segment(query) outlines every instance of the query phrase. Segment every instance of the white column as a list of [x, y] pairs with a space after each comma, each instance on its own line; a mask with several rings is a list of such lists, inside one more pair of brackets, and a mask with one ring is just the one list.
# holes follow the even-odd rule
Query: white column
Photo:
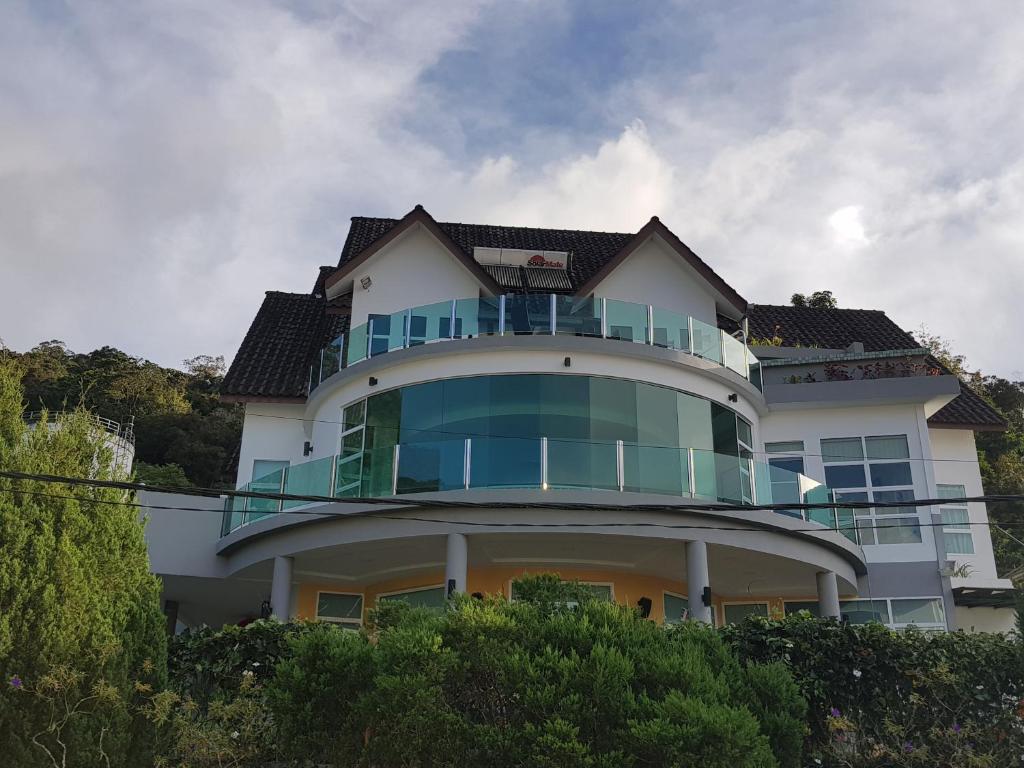
[[688, 590], [689, 618], [707, 623], [712, 621], [711, 607], [703, 604], [704, 589], [710, 586], [709, 579], [707, 553], [707, 544], [702, 541], [691, 541], [686, 543], [686, 559]]
[[835, 572], [829, 571], [823, 571], [816, 574], [817, 589], [820, 615], [823, 618], [841, 618], [837, 576]]
[[288, 621], [291, 617], [291, 601], [293, 561], [293, 557], [277, 556], [274, 559], [271, 592], [271, 614], [282, 621]]
[[446, 571], [445, 584], [446, 594], [465, 593], [467, 588], [468, 546], [466, 535], [457, 533], [447, 534], [446, 555]]

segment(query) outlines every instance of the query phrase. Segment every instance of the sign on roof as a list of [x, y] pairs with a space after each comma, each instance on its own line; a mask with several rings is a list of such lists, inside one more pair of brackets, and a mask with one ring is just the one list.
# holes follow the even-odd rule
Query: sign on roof
[[569, 252], [519, 249], [474, 247], [474, 258], [479, 264], [534, 267], [566, 270], [568, 265], [569, 259]]

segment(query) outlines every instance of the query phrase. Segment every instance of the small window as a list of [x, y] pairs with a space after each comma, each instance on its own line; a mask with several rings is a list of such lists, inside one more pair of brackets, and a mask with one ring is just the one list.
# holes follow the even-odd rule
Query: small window
[[839, 438], [837, 439], [824, 439], [820, 441], [822, 458], [825, 463], [844, 462], [859, 462], [864, 460], [861, 438]]
[[840, 607], [842, 616], [848, 619], [851, 624], [863, 624], [873, 621], [889, 625], [890, 619], [887, 600], [852, 600], [841, 602]]
[[872, 460], [904, 459], [910, 457], [906, 435], [896, 435], [894, 436], [865, 437], [867, 459]]
[[765, 443], [765, 451], [770, 454], [775, 453], [801, 453], [805, 450], [803, 441], [782, 441], [780, 442], [773, 442]]
[[870, 470], [871, 486], [876, 487], [906, 486], [913, 484], [911, 469], [909, 462], [899, 462], [897, 463], [870, 463]]
[[[949, 505], [941, 505], [940, 510], [942, 519], [945, 548], [947, 554], [975, 554], [967, 503], [956, 502]], [[941, 485], [937, 487], [939, 499], [955, 499], [964, 498], [966, 494], [965, 487], [961, 485]]]
[[793, 615], [801, 611], [806, 611], [816, 618], [820, 618], [820, 608], [817, 601], [786, 601], [784, 604], [784, 612], [786, 616]]
[[672, 593], [664, 592], [664, 608], [665, 624], [679, 623], [688, 617], [688, 599]]
[[826, 485], [831, 488], [862, 487], [866, 486], [864, 466], [861, 464], [851, 464], [853, 465], [829, 466], [825, 466], [825, 473]]
[[345, 593], [319, 592], [317, 597], [316, 618], [320, 620], [338, 624], [350, 629], [359, 629], [362, 624], [363, 595], [359, 594]]
[[923, 628], [945, 628], [945, 623], [942, 603], [941, 599], [891, 599], [892, 621], [896, 628], [901, 628], [912, 625], [919, 626]]
[[377, 599], [378, 603], [389, 601], [403, 601], [414, 607], [419, 607], [435, 609], [443, 609], [446, 604], [445, 590], [443, 586], [437, 586], [379, 595]]
[[348, 430], [363, 425], [365, 420], [366, 400], [361, 400], [346, 407], [343, 413], [343, 430]]
[[737, 430], [739, 442], [748, 447], [752, 447], [753, 443], [752, 442], [751, 425], [741, 418], [737, 417]]
[[747, 616], [757, 616], [768, 617], [768, 602], [753, 602], [750, 603], [724, 604], [724, 613], [725, 623], [730, 624], [734, 624], [742, 622]]

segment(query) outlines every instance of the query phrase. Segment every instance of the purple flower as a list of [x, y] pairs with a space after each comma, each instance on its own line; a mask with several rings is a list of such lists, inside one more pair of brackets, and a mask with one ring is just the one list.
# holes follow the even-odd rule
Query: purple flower
[[906, 741], [903, 746], [904, 750], [904, 751], [908, 753], [913, 751], [914, 747], [913, 743], [910, 741]]
[[10, 679], [9, 683], [12, 688], [19, 690], [23, 688], [23, 683], [21, 679], [18, 675], [13, 675]]
[[830, 712], [830, 716], [834, 718], [837, 718], [841, 716], [841, 713], [839, 709], [835, 707], [831, 707]]
[[958, 723], [954, 722], [952, 726], [952, 731], [958, 735], [961, 731], [961, 727]]

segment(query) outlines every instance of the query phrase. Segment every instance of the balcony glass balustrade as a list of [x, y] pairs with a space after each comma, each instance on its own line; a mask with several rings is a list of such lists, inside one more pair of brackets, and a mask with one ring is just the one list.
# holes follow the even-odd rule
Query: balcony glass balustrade
[[371, 315], [368, 321], [333, 340], [321, 350], [310, 369], [309, 392], [339, 370], [355, 365], [369, 358], [397, 350], [426, 344], [487, 336], [532, 335], [569, 335], [601, 338], [649, 345], [685, 352], [728, 368], [760, 387], [759, 363], [743, 342], [720, 329], [690, 317], [652, 306], [606, 298], [591, 297], [583, 298], [554, 294], [511, 294], [497, 297], [457, 299], [414, 308], [386, 315]]
[[[609, 441], [482, 436], [469, 438], [429, 439], [368, 450], [348, 450], [339, 455], [295, 465], [254, 480], [240, 490], [335, 498], [376, 498], [418, 493], [476, 489], [530, 489], [552, 491], [552, 501], [557, 501], [559, 490], [597, 490], [613, 494], [625, 492], [655, 494], [742, 506], [751, 504], [828, 503], [835, 499], [827, 487], [801, 474], [744, 457], [691, 448], [666, 447]], [[231, 498], [226, 505], [222, 535], [276, 512], [286, 512], [318, 502]], [[824, 507], [810, 511], [784, 510], [777, 512], [837, 530], [857, 542], [852, 513]]]

